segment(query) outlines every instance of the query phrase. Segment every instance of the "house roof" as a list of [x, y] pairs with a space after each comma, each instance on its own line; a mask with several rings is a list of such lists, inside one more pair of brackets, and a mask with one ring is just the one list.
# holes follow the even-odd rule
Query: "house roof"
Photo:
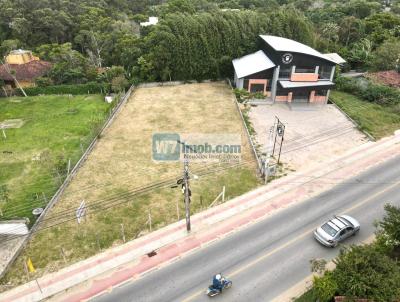
[[309, 87], [328, 86], [333, 86], [334, 84], [332, 81], [322, 80], [315, 82], [307, 82], [297, 81], [281, 80], [279, 82], [283, 89], [284, 88], [296, 88]]
[[232, 61], [236, 74], [238, 78], [242, 78], [248, 75], [254, 74], [268, 69], [273, 68], [276, 66], [265, 54], [262, 50], [256, 52], [234, 60]]
[[52, 65], [50, 62], [42, 61], [33, 61], [23, 64], [6, 64], [0, 65], [0, 79], [8, 81], [13, 81], [13, 78], [9, 71], [15, 71], [14, 74], [17, 80], [29, 80], [27, 81], [33, 80], [47, 73], [50, 69]]
[[274, 49], [277, 51], [287, 52], [291, 52], [300, 53], [320, 58], [337, 64], [336, 61], [314, 49], [306, 45], [296, 41], [289, 39], [281, 37], [268, 35], [260, 35], [261, 38]]
[[346, 59], [345, 61], [339, 54], [335, 53], [327, 53], [329, 54], [324, 54], [325, 57], [327, 57], [333, 61], [337, 64], [342, 64], [346, 63]]

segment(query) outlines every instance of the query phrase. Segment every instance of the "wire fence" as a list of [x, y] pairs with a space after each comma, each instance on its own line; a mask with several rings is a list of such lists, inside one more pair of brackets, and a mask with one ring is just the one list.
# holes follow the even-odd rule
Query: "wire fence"
[[[126, 102], [134, 91], [135, 87], [132, 85], [124, 95], [119, 95], [116, 97], [117, 101], [113, 107], [108, 110], [108, 117], [105, 122], [99, 120], [92, 129], [90, 135], [88, 136], [80, 142], [80, 149], [76, 155], [76, 160], [74, 157], [69, 160], [70, 172], [65, 174], [57, 173], [58, 183], [51, 189], [55, 190], [59, 184], [59, 186], [57, 190], [49, 201], [47, 203], [47, 197], [45, 193], [42, 202], [37, 204], [44, 206], [43, 212], [36, 220], [33, 224], [28, 235], [20, 246], [17, 251], [8, 262], [7, 266], [5, 268], [0, 274], [0, 278], [2, 278], [11, 265], [20, 254], [30, 240], [32, 235], [38, 228], [41, 222], [49, 211], [58, 201], [60, 197], [72, 179], [93, 149], [102, 133], [110, 125], [121, 108]], [[74, 161], [76, 161], [74, 165]]]
[[[27, 248], [18, 260], [14, 267], [20, 272], [25, 272], [25, 276], [21, 276], [20, 281], [29, 281], [34, 280], [49, 272], [56, 271], [71, 264], [99, 253], [113, 247], [141, 237], [160, 228], [185, 219], [185, 205], [179, 188], [175, 188], [177, 194], [177, 198], [172, 198], [165, 206], [161, 208], [156, 204], [149, 205], [142, 203], [142, 209], [140, 215], [119, 221], [113, 220], [113, 213], [102, 216], [99, 221], [99, 215], [92, 211], [88, 211], [80, 217], [79, 222], [77, 218], [65, 224], [61, 225], [59, 232], [67, 235], [64, 236], [69, 238], [50, 245], [46, 249], [45, 255], [36, 249], [28, 247], [32, 243], [27, 243]], [[191, 204], [193, 210], [192, 213], [197, 213], [224, 202], [227, 191], [223, 186], [218, 194], [205, 196], [199, 194], [193, 197]], [[28, 260], [32, 262], [35, 271], [28, 271], [27, 266]], [[134, 210], [135, 206], [135, 201], [131, 201], [132, 207], [129, 209]], [[7, 290], [7, 285], [0, 285], [0, 291], [1, 287]], [[101, 227], [94, 228], [95, 224], [101, 224]], [[49, 255], [51, 255], [51, 261], [49, 261]], [[127, 210], [126, 206], [123, 210]]]

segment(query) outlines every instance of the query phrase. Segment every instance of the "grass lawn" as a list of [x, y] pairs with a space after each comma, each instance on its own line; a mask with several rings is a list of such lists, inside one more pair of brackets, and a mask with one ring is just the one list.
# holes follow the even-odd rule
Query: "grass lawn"
[[313, 302], [318, 301], [318, 298], [314, 290], [312, 288], [299, 297], [293, 300], [295, 302]]
[[7, 219], [19, 217], [28, 217], [33, 223], [32, 209], [36, 207], [44, 207], [65, 177], [68, 161], [71, 160], [71, 168], [81, 156], [81, 142], [84, 149], [93, 137], [94, 133], [103, 122], [109, 109], [110, 105], [102, 101], [102, 96], [98, 95], [69, 96], [41, 96], [24, 98], [20, 97], [4, 98], [0, 99], [0, 124], [6, 120], [18, 120], [23, 125], [19, 128], [10, 128], [5, 130], [6, 139], [0, 131], [0, 208], [3, 215], [0, 219]]
[[338, 91], [332, 91], [330, 98], [345, 112], [360, 125], [361, 129], [365, 130], [371, 134], [374, 138], [378, 139], [386, 136], [393, 135], [394, 130], [400, 129], [400, 111], [394, 107], [386, 107], [365, 101], [353, 95]]
[[[68, 264], [86, 258], [114, 245], [122, 243], [121, 226], [122, 223], [127, 241], [149, 232], [149, 226], [146, 222], [150, 212], [152, 221], [152, 230], [156, 229], [176, 221], [184, 218], [184, 206], [181, 188], [160, 188], [138, 195], [134, 191], [153, 182], [181, 177], [183, 168], [182, 162], [153, 162], [152, 157], [152, 134], [158, 132], [189, 133], [235, 133], [241, 136], [242, 148], [242, 165], [215, 172], [216, 166], [209, 163], [190, 163], [190, 170], [197, 175], [208, 170], [212, 173], [200, 175], [199, 179], [191, 181], [192, 200], [191, 205], [192, 214], [206, 209], [226, 186], [226, 200], [242, 194], [254, 188], [260, 184], [255, 174], [256, 167], [240, 116], [234, 104], [234, 96], [231, 90], [226, 84], [217, 82], [137, 89], [113, 123], [102, 136], [92, 153], [64, 193], [60, 201], [52, 210], [43, 225], [51, 227], [37, 233], [23, 254], [0, 283], [18, 284], [27, 280], [22, 260], [29, 255], [37, 270], [34, 276], [39, 276], [47, 272], [57, 270], [65, 265], [60, 250], [64, 249]], [[75, 218], [75, 210], [84, 199], [89, 207], [86, 220], [78, 225]], [[226, 169], [226, 164], [217, 167]]]

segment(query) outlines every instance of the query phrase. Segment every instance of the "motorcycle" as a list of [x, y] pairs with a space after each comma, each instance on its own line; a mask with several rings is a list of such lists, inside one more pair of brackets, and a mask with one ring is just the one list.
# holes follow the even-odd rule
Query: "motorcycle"
[[214, 288], [214, 286], [212, 285], [209, 286], [206, 293], [209, 297], [212, 297], [217, 295], [221, 293], [222, 291], [223, 290], [226, 289], [230, 288], [232, 285], [232, 281], [228, 280], [224, 278], [222, 279], [223, 285], [223, 287], [222, 290], [221, 290]]

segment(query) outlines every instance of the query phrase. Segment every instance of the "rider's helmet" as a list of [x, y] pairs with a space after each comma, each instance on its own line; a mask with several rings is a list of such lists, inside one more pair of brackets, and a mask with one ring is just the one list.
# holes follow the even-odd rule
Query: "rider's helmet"
[[218, 274], [214, 277], [218, 280], [220, 280], [222, 278], [221, 274]]

